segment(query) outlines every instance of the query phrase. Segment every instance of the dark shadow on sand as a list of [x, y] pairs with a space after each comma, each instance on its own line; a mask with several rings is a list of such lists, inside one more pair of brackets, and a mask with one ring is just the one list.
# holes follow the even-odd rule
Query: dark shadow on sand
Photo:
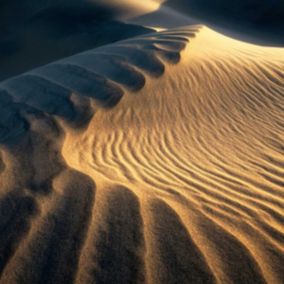
[[[29, 16], [27, 12], [23, 12], [24, 16], [20, 16], [18, 20], [16, 15], [11, 14], [9, 19], [5, 19], [3, 9], [0, 13], [3, 17], [0, 21], [0, 81], [20, 74], [24, 72], [46, 64], [78, 53], [87, 50], [120, 40], [147, 33], [153, 30], [136, 25], [127, 24], [117, 21], [110, 11], [105, 10], [100, 7], [80, 4], [79, 6], [66, 5], [53, 7], [42, 10]], [[10, 9], [6, 8], [6, 13], [14, 13], [13, 8], [11, 3]], [[9, 4], [0, 4], [0, 10], [5, 8]], [[14, 10], [18, 11], [19, 7], [15, 6]]]

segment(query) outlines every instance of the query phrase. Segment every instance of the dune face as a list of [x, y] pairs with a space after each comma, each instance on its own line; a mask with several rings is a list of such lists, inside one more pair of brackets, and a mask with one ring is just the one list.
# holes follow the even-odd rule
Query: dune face
[[[58, 7], [55, 1], [30, 2], [32, 9], [23, 10], [23, 31], [18, 27], [17, 32], [36, 30], [33, 38], [47, 37], [64, 44], [64, 52], [59, 53], [54, 46], [55, 56], [47, 56], [43, 62], [36, 55], [26, 62], [10, 66], [16, 55], [23, 59], [25, 53], [15, 52], [7, 63], [12, 72], [4, 71], [0, 87], [0, 284], [131, 283], [168, 284], [181, 283], [283, 283], [284, 275], [284, 63], [284, 49], [253, 45], [229, 38], [201, 25], [166, 28], [173, 25], [178, 13], [165, 9], [156, 22], [161, 31], [121, 22], [121, 17], [135, 16], [144, 9], [152, 10], [161, 2], [153, 1], [129, 5], [123, 0], [120, 8], [117, 1], [74, 2]], [[161, 9], [135, 20], [150, 24]], [[6, 12], [16, 3], [3, 1]], [[42, 44], [42, 51], [48, 54], [49, 45]], [[192, 21], [183, 16], [179, 23]], [[37, 10], [47, 4], [48, 9]], [[88, 35], [81, 41], [84, 31]], [[3, 59], [9, 58], [2, 52]]]
[[283, 121], [284, 53], [282, 49], [257, 47], [229, 39], [203, 27], [191, 26], [146, 35], [94, 49], [42, 67], [1, 83], [1, 278], [0, 283], [280, 283], [284, 278], [283, 233]]

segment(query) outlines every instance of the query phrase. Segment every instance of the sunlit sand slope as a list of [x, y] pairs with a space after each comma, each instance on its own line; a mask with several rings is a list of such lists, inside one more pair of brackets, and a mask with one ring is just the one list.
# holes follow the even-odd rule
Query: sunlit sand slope
[[0, 88], [0, 125], [1, 137], [0, 166], [1, 210], [0, 283], [282, 283], [284, 278], [284, 142], [284, 50], [254, 46], [229, 39], [203, 27], [192, 26], [155, 33], [95, 49], [51, 64], [1, 83]]

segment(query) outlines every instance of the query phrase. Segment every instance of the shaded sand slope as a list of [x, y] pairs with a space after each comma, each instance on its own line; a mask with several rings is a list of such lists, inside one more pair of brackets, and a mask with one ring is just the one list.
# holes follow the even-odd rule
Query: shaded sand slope
[[[144, 27], [122, 23], [115, 18], [111, 10], [81, 4], [79, 7], [58, 6], [41, 9], [33, 15], [19, 22], [8, 23], [2, 28], [0, 27], [0, 60], [1, 64], [0, 75], [0, 81], [20, 74], [27, 71], [62, 58], [90, 49], [124, 39], [151, 32], [153, 30]], [[2, 7], [0, 3], [0, 12]]]
[[283, 129], [284, 49], [264, 48], [235, 41], [220, 35], [204, 27], [191, 26], [146, 35], [88, 51], [29, 72], [0, 84], [0, 115], [1, 146], [0, 164], [1, 212], [0, 283], [282, 283], [284, 278], [284, 231], [283, 188], [284, 180]]

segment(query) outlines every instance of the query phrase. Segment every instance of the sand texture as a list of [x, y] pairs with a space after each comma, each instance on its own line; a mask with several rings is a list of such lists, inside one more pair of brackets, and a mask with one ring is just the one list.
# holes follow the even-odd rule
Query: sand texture
[[284, 283], [284, 49], [258, 46], [231, 39], [200, 24], [153, 32], [97, 47], [22, 73], [15, 77], [0, 82], [0, 284], [82, 284], [100, 283], [106, 284], [149, 283], [153, 284], [208, 283]]

